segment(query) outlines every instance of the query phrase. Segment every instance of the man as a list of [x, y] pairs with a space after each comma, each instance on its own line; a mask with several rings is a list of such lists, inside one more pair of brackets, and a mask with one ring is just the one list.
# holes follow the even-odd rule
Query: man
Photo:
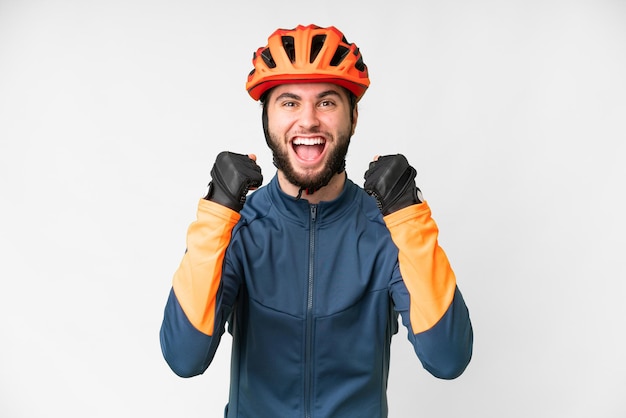
[[266, 140], [273, 153], [277, 173], [271, 182], [246, 198], [248, 190], [260, 187], [262, 178], [255, 156], [221, 152], [211, 171], [212, 178], [207, 196], [199, 202], [197, 220], [189, 227], [186, 252], [174, 277], [160, 332], [163, 355], [175, 374], [186, 377], [202, 374], [210, 364], [227, 322], [233, 338], [230, 395], [225, 417], [386, 417], [388, 412], [386, 394], [391, 338], [398, 330], [398, 314], [408, 331], [408, 337], [425, 369], [439, 378], [450, 379], [461, 375], [471, 358], [473, 337], [469, 314], [448, 261], [437, 241], [438, 230], [414, 180], [416, 172], [402, 155], [384, 156], [373, 161], [365, 175], [365, 190], [351, 182], [344, 171], [345, 156], [358, 119], [357, 103], [369, 85], [368, 73], [358, 48], [333, 27], [323, 28], [311, 25], [276, 31], [268, 39], [268, 45], [256, 51], [247, 84], [249, 95], [263, 103], [262, 119]]

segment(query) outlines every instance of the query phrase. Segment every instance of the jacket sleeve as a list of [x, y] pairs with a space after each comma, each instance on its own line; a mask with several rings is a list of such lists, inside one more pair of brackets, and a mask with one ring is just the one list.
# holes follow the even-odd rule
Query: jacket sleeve
[[238, 213], [213, 202], [201, 199], [198, 205], [197, 218], [190, 226], [187, 233], [187, 249], [177, 270], [174, 275], [171, 291], [165, 308], [163, 321], [160, 331], [160, 342], [163, 355], [170, 368], [181, 377], [189, 377], [203, 373], [212, 361], [237, 295], [239, 284], [232, 279], [226, 282], [222, 281], [225, 255], [231, 238], [232, 231], [240, 217]]
[[453, 379], [462, 374], [471, 359], [473, 343], [473, 332], [468, 310], [456, 283], [456, 278], [445, 253], [438, 243], [438, 228], [431, 216], [431, 210], [425, 201], [424, 203], [413, 205], [386, 216], [384, 220], [398, 249], [398, 268], [391, 286], [391, 294], [397, 311], [401, 314], [403, 323], [409, 331], [409, 339], [425, 369], [435, 376], [444, 379]]

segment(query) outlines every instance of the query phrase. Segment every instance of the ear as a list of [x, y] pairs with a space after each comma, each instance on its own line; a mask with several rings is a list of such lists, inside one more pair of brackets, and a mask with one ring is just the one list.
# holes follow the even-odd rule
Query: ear
[[356, 103], [352, 112], [353, 112], [352, 116], [352, 120], [351, 135], [354, 135], [356, 128], [358, 117], [358, 106]]

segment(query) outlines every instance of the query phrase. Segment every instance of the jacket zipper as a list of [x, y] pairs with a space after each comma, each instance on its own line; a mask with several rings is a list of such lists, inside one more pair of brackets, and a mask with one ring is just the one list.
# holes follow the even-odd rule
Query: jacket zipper
[[309, 245], [309, 256], [308, 277], [306, 323], [305, 368], [305, 418], [311, 418], [312, 388], [312, 367], [313, 323], [313, 295], [314, 273], [315, 246], [316, 236], [315, 226], [317, 215], [317, 205], [314, 204], [310, 206], [310, 222]]

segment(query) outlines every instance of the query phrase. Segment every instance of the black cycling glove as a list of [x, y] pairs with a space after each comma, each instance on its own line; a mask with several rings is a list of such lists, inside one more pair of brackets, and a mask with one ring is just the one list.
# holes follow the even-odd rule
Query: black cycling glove
[[238, 154], [230, 152], [221, 152], [217, 157], [214, 165], [211, 171], [212, 180], [209, 184], [209, 188], [206, 199], [220, 204], [238, 212], [242, 209], [245, 202], [247, 193], [250, 188], [257, 188], [262, 184], [263, 178], [261, 172], [261, 168], [248, 155]]
[[416, 186], [415, 179], [416, 171], [402, 154], [398, 154], [379, 157], [377, 161], [371, 162], [364, 176], [365, 180], [364, 188], [366, 192], [376, 198], [380, 210], [384, 216], [414, 204], [422, 203], [421, 192]]

